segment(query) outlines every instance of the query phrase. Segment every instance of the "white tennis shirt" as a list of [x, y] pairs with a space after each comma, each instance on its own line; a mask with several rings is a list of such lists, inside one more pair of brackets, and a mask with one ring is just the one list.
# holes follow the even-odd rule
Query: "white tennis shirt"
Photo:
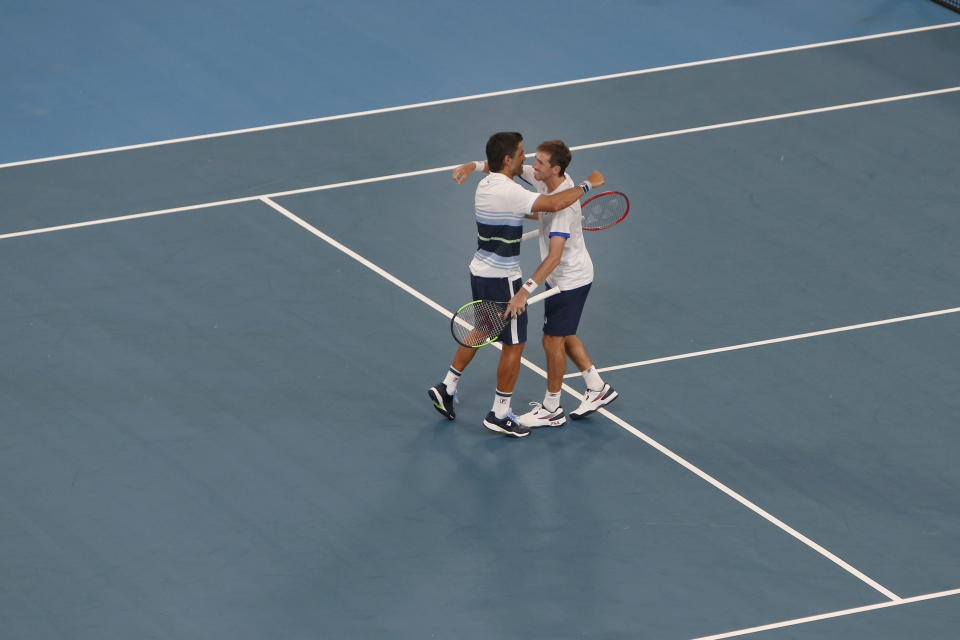
[[[538, 235], [541, 260], [545, 259], [549, 253], [550, 237], [556, 235], [566, 237], [561, 261], [547, 279], [547, 284], [563, 291], [574, 289], [591, 283], [595, 277], [593, 263], [585, 244], [582, 226], [582, 215], [579, 200], [572, 205], [557, 212], [539, 212]], [[535, 179], [532, 166], [523, 165], [523, 178], [536, 188], [539, 193], [547, 194], [556, 193], [574, 187], [575, 183], [569, 174], [565, 175], [563, 182], [551, 193], [545, 183]]]
[[540, 194], [526, 189], [501, 173], [491, 173], [482, 179], [477, 187], [475, 195], [475, 213], [478, 232], [478, 248], [469, 265], [472, 275], [483, 277], [505, 277], [513, 279], [522, 277], [519, 257], [524, 215], [530, 213], [532, 206]]

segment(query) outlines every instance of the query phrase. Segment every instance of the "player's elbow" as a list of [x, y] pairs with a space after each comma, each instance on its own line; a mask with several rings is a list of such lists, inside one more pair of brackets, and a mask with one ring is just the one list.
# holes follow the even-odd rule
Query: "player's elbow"
[[535, 214], [539, 212], [555, 212], [564, 208], [563, 203], [553, 196], [542, 195], [536, 199], [532, 208], [532, 212]]

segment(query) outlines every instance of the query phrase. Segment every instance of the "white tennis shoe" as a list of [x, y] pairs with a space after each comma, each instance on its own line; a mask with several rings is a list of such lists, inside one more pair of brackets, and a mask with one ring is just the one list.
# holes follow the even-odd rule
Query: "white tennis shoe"
[[600, 391], [593, 391], [587, 390], [583, 400], [579, 407], [570, 413], [570, 417], [575, 420], [580, 419], [594, 412], [598, 409], [610, 403], [618, 397], [618, 393], [606, 382]]
[[516, 418], [520, 424], [525, 427], [532, 428], [548, 426], [560, 426], [564, 424], [566, 420], [562, 407], [558, 407], [555, 411], [547, 411], [540, 402], [529, 402], [534, 409]]

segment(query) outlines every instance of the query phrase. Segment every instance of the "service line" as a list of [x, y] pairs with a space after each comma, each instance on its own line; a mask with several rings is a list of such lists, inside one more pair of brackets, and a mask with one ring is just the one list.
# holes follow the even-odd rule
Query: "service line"
[[[274, 199], [288, 196], [412, 177], [453, 170], [460, 164], [359, 179], [251, 196], [182, 206], [90, 221], [81, 222], [2, 234], [0, 240], [107, 223], [192, 210], [261, 200], [265, 198]], [[586, 144], [571, 147], [572, 150], [592, 149], [655, 139], [760, 123], [849, 109], [960, 92], [960, 85], [940, 89], [874, 99], [733, 121]]]

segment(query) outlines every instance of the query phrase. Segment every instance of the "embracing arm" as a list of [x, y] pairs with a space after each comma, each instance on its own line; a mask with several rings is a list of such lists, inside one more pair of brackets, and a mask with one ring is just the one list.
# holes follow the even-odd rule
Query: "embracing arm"
[[603, 175], [597, 171], [593, 171], [586, 180], [575, 187], [550, 195], [542, 195], [538, 197], [531, 208], [531, 212], [553, 212], [561, 210], [573, 204], [592, 187], [602, 186], [605, 182]]
[[454, 169], [452, 176], [457, 183], [462, 183], [475, 169], [479, 169], [486, 173], [489, 173], [486, 161], [477, 161], [475, 162], [468, 162]]

